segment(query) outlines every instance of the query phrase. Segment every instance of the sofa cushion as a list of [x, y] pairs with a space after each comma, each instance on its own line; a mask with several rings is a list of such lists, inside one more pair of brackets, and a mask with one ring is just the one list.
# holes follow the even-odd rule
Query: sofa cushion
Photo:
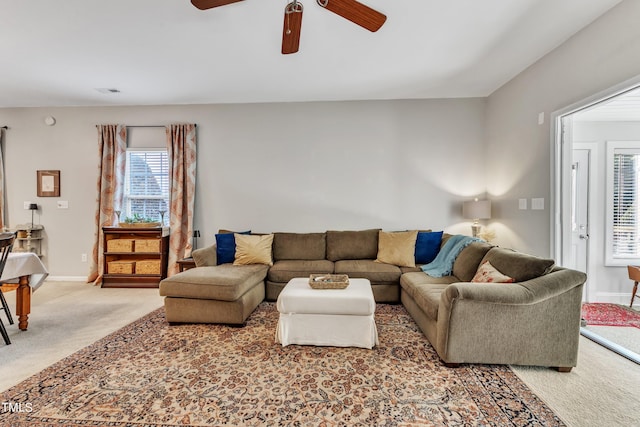
[[392, 232], [393, 233], [380, 231], [378, 238], [378, 249], [376, 261], [381, 263], [385, 263], [403, 267], [415, 267], [415, 251], [418, 232], [416, 231]]
[[401, 275], [401, 271], [399, 267], [393, 265], [381, 263], [377, 263], [373, 260], [343, 260], [335, 262], [334, 273], [339, 274], [346, 274], [350, 277], [355, 278], [366, 278], [373, 284], [381, 284], [398, 283]]
[[369, 229], [371, 230], [351, 231], [326, 231], [326, 243], [327, 247], [326, 254], [326, 258], [331, 261], [368, 259], [372, 260], [376, 258], [378, 250], [378, 237], [379, 229]]
[[455, 276], [445, 276], [437, 278], [428, 275], [423, 272], [410, 272], [402, 275], [400, 282], [402, 288], [416, 302], [429, 318], [437, 321], [439, 303], [441, 294], [448, 285], [459, 281]]
[[460, 281], [456, 277], [452, 276], [445, 276], [437, 278], [431, 276], [421, 271], [419, 272], [411, 272], [403, 274], [400, 280], [401, 287], [407, 291], [409, 295], [413, 295], [413, 288], [419, 285], [433, 285], [446, 284], [446, 285]]
[[281, 260], [274, 262], [268, 273], [268, 280], [272, 282], [286, 283], [290, 280], [297, 277], [307, 277], [313, 273], [334, 273], [334, 264], [332, 261], [324, 260]]
[[273, 253], [274, 261], [285, 260], [321, 260], [325, 259], [326, 253], [326, 233], [286, 233], [279, 232], [274, 233], [273, 248]]
[[421, 267], [417, 265], [414, 267], [400, 267], [401, 272], [402, 274], [410, 272], [422, 272]]
[[513, 278], [503, 274], [499, 271], [488, 261], [483, 261], [479, 267], [471, 282], [476, 283], [513, 283], [514, 279]]
[[470, 282], [474, 276], [483, 258], [493, 246], [485, 242], [475, 242], [470, 244], [462, 250], [456, 259], [453, 265], [452, 274], [460, 280], [458, 281], [466, 282]]
[[208, 299], [227, 301], [235, 301], [256, 285], [264, 281], [269, 266], [259, 264], [240, 266], [235, 266], [231, 264], [224, 264], [218, 266], [193, 268], [174, 275], [161, 281], [159, 291], [161, 296], [168, 296], [181, 298]]
[[486, 253], [482, 261], [488, 261], [497, 269], [504, 274], [513, 278], [517, 282], [523, 282], [543, 275], [549, 272], [555, 264], [554, 260], [541, 258], [535, 256], [522, 253], [509, 249], [495, 247]]
[[432, 262], [435, 258], [440, 249], [442, 240], [443, 233], [442, 231], [436, 232], [424, 232], [420, 231], [417, 236], [415, 250], [415, 264], [426, 264]]
[[265, 264], [269, 266], [273, 264], [272, 257], [272, 250], [273, 234], [263, 235], [247, 235], [235, 233], [236, 249], [233, 265]]

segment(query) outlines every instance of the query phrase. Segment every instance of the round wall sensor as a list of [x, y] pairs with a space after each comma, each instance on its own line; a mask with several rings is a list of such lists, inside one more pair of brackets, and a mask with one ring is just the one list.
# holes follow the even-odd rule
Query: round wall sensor
[[49, 126], [53, 126], [56, 122], [55, 118], [53, 116], [49, 116], [44, 119], [45, 124]]

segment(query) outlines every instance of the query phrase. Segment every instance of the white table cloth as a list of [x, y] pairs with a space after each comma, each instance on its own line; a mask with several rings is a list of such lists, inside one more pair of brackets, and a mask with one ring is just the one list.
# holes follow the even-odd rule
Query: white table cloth
[[294, 278], [287, 284], [278, 297], [277, 308], [280, 314], [276, 334], [276, 341], [285, 346], [292, 344], [325, 346], [373, 348], [379, 341], [374, 317], [375, 303], [369, 279], [349, 279], [349, 286], [344, 289], [312, 289], [308, 283], [308, 278]]
[[29, 252], [19, 253], [10, 253], [7, 258], [6, 264], [0, 280], [6, 281], [24, 276], [30, 276], [29, 285], [32, 290], [35, 290], [41, 286], [44, 282], [49, 273], [37, 255]]

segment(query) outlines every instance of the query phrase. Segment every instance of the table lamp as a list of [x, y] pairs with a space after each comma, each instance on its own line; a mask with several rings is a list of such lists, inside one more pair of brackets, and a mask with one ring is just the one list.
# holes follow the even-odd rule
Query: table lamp
[[34, 203], [30, 203], [32, 204], [29, 204], [29, 210], [31, 210], [32, 214], [31, 228], [35, 227], [34, 226], [34, 210], [35, 212], [38, 208], [38, 205]]
[[467, 201], [463, 203], [463, 217], [469, 219], [473, 219], [472, 229], [472, 233], [473, 237], [477, 237], [478, 233], [480, 232], [481, 226], [479, 223], [479, 219], [487, 219], [491, 218], [491, 201], [487, 200], [479, 200], [476, 198], [472, 201]]
[[197, 249], [197, 240], [200, 236], [200, 234], [199, 230], [194, 230], [193, 233], [193, 239], [194, 243], [193, 244], [193, 248], [194, 250]]

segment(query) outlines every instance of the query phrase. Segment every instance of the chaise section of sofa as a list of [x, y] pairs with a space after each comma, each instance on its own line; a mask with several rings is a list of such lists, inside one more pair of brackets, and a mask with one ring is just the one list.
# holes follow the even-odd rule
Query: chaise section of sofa
[[[555, 266], [552, 261], [481, 243], [473, 243], [463, 250], [455, 261], [452, 275], [439, 278], [432, 277], [424, 273], [406, 273], [401, 278], [401, 301], [425, 334], [443, 361], [448, 364], [473, 363], [530, 365], [555, 367], [568, 372], [577, 362], [582, 288], [587, 276], [583, 273]], [[488, 262], [502, 273], [514, 279], [515, 283], [470, 283], [479, 265]]]
[[[201, 264], [197, 267], [182, 272], [165, 279], [160, 284], [159, 291], [161, 296], [165, 296], [164, 304], [167, 321], [171, 323], [220, 323], [238, 325], [243, 325], [247, 318], [265, 298], [265, 278], [269, 267], [263, 264], [245, 265], [236, 266], [232, 264], [226, 264], [210, 266]], [[201, 255], [206, 257], [207, 251], [195, 253], [194, 259]]]

